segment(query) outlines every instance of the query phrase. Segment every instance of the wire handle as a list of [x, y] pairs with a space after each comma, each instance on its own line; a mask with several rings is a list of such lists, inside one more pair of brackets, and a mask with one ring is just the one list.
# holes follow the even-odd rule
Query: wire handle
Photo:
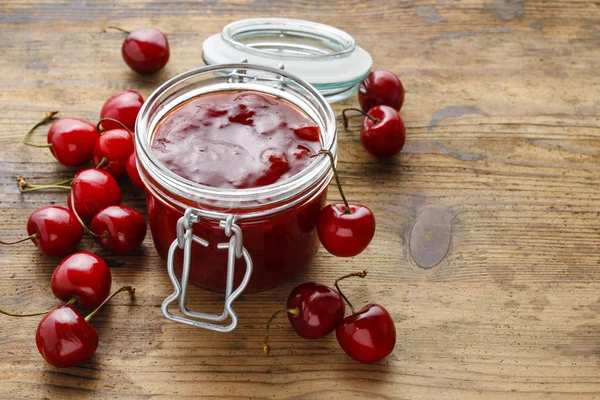
[[[208, 247], [209, 243], [205, 240], [193, 234], [193, 224], [197, 223], [203, 218], [207, 217], [202, 210], [188, 208], [177, 223], [177, 237], [170, 246], [168, 254], [167, 267], [169, 277], [174, 287], [174, 292], [163, 301], [161, 308], [164, 316], [172, 321], [219, 332], [231, 332], [237, 327], [238, 321], [237, 315], [233, 309], [232, 305], [235, 300], [245, 289], [251, 277], [253, 265], [251, 257], [243, 244], [243, 237], [241, 229], [236, 223], [236, 216], [228, 215], [225, 220], [219, 222], [220, 228], [224, 229], [225, 235], [230, 238], [229, 242], [217, 244], [217, 249], [228, 251], [227, 274], [226, 281], [225, 302], [222, 314], [211, 314], [189, 310], [186, 305], [186, 301], [191, 263], [191, 251], [192, 243], [196, 243], [204, 247]], [[233, 284], [236, 259], [244, 258], [246, 266], [245, 276], [239, 286], [233, 291]], [[183, 249], [183, 265], [180, 283], [177, 277], [174, 268], [174, 256], [177, 248]], [[175, 315], [169, 311], [169, 306], [178, 299], [179, 310], [183, 316]], [[232, 322], [228, 325], [220, 325], [213, 322], [224, 322], [229, 316]]]

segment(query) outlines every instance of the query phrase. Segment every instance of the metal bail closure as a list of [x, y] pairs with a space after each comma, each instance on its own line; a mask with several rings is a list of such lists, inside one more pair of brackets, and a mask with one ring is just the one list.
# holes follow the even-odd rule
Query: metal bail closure
[[[286, 80], [283, 76], [279, 75], [274, 76], [268, 75], [254, 75], [248, 73], [247, 69], [243, 68], [235, 69], [227, 75], [227, 79], [228, 83], [242, 83], [248, 81], [254, 81], [269, 82], [274, 85], [277, 89], [281, 90], [285, 90], [286, 84]], [[285, 67], [283, 63], [278, 63], [277, 69], [284, 71]], [[244, 58], [239, 62], [242, 64], [248, 64], [248, 60]]]
[[[230, 238], [229, 242], [217, 244], [217, 249], [228, 251], [227, 272], [224, 310], [221, 314], [211, 314], [188, 310], [186, 300], [191, 264], [191, 248], [193, 242], [205, 247], [209, 245], [207, 241], [194, 235], [192, 230], [193, 224], [208, 216], [202, 210], [188, 208], [177, 223], [177, 237], [169, 248], [167, 264], [167, 270], [175, 291], [163, 301], [161, 309], [166, 318], [173, 321], [220, 332], [229, 332], [235, 329], [238, 323], [238, 318], [232, 307], [233, 302], [245, 289], [250, 279], [253, 265], [249, 254], [243, 245], [243, 237], [241, 229], [236, 223], [237, 218], [233, 215], [228, 215], [225, 220], [219, 222], [220, 228], [224, 229], [225, 235]], [[242, 281], [234, 292], [233, 285], [235, 266], [235, 260], [243, 257], [246, 263], [246, 270]], [[177, 278], [174, 268], [174, 255], [177, 248], [183, 249], [183, 265], [180, 284]], [[174, 315], [168, 309], [170, 304], [178, 300], [179, 309], [183, 316]], [[230, 316], [232, 322], [228, 325], [220, 325], [213, 322], [224, 322]]]

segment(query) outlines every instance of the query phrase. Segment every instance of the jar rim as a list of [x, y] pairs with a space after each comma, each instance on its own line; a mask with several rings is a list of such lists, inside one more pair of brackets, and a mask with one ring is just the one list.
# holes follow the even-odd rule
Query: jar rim
[[[347, 33], [333, 26], [305, 20], [285, 18], [253, 18], [231, 22], [222, 29], [221, 36], [226, 43], [242, 51], [261, 56], [284, 60], [326, 59], [344, 57], [355, 51], [356, 43], [353, 37]], [[306, 41], [305, 45], [294, 40], [262, 43], [258, 41], [245, 43], [240, 39], [254, 39], [271, 35], [277, 33], [279, 38], [299, 38]]]
[[[329, 159], [326, 155], [320, 155], [303, 170], [284, 180], [266, 186], [238, 189], [214, 187], [200, 184], [177, 175], [160, 162], [152, 152], [151, 143], [156, 124], [167, 112], [188, 99], [198, 95], [226, 90], [246, 90], [262, 92], [280, 97], [292, 103], [314, 120], [319, 126], [321, 133], [321, 147], [337, 155], [337, 130], [335, 116], [331, 108], [321, 93], [308, 83], [282, 69], [244, 63], [235, 63], [200, 67], [178, 75], [159, 86], [147, 99], [140, 110], [135, 125], [136, 155], [141, 167], [141, 177], [146, 185], [150, 185], [145, 173], [170, 193], [195, 202], [199, 199], [207, 203], [218, 203], [236, 209], [252, 209], [278, 206], [331, 175], [331, 167]], [[192, 80], [203, 75], [211, 75], [209, 83], [203, 87], [203, 93], [194, 95], [194, 91], [187, 94], [177, 94], [174, 88], [182, 89], [193, 84]], [[265, 74], [265, 83], [261, 84], [261, 80], [251, 74]], [[289, 90], [296, 85], [300, 89], [296, 92]], [[315, 109], [308, 110], [310, 100]], [[160, 103], [170, 100], [168, 107]], [[319, 113], [319, 120], [315, 120], [315, 113]], [[277, 85], [273, 85], [273, 80], [278, 81]], [[307, 99], [302, 99], [303, 94]]]

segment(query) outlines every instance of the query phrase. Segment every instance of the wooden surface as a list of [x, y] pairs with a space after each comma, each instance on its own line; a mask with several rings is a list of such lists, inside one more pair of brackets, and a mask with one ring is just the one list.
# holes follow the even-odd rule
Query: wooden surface
[[[22, 133], [47, 110], [58, 109], [64, 115], [96, 120], [103, 101], [117, 89], [137, 89], [145, 96], [166, 79], [201, 64], [201, 42], [229, 22], [246, 17], [273, 16], [298, 17], [330, 24], [346, 30], [373, 55], [375, 67], [395, 71], [404, 82], [407, 97], [402, 113], [409, 137], [401, 155], [385, 162], [372, 158], [361, 147], [356, 129], [340, 133], [340, 171], [349, 199], [369, 205], [377, 215], [377, 233], [371, 246], [355, 259], [338, 259], [321, 250], [307, 272], [277, 289], [244, 297], [236, 303], [241, 325], [233, 334], [217, 334], [165, 321], [159, 307], [172, 288], [148, 235], [140, 252], [118, 258], [107, 254], [88, 236], [81, 245], [113, 260], [114, 286], [134, 284], [138, 297], [132, 305], [126, 296], [117, 298], [93, 322], [102, 339], [96, 356], [80, 367], [61, 370], [46, 365], [35, 348], [34, 333], [39, 319], [12, 319], [0, 316], [0, 398], [180, 398], [560, 399], [600, 398], [600, 4], [592, 0], [436, 0], [204, 1], [51, 1], [1, 0], [0, 5], [0, 236], [5, 239], [20, 238], [28, 214], [39, 206], [67, 201], [64, 192], [19, 195], [14, 179], [21, 174], [41, 183], [69, 178], [74, 172], [57, 164], [46, 149], [26, 148], [18, 143]], [[396, 322], [398, 341], [394, 354], [376, 365], [357, 365], [340, 350], [333, 336], [315, 342], [296, 337], [283, 318], [272, 329], [272, 356], [264, 357], [261, 346], [264, 325], [271, 312], [282, 305], [292, 287], [306, 279], [332, 284], [336, 276], [365, 267], [371, 272], [369, 278], [345, 286], [356, 306], [376, 300], [389, 309]], [[0, 248], [0, 307], [21, 311], [43, 309], [55, 304], [48, 280], [58, 260], [40, 256], [31, 244]], [[172, 53], [167, 69], [154, 76], [139, 77], [127, 69], [120, 56], [121, 33], [99, 33], [108, 24], [130, 29], [152, 25], [168, 34]], [[219, 307], [220, 296], [194, 289], [192, 303]], [[125, 204], [143, 209], [145, 199], [126, 184]], [[354, 98], [335, 106], [335, 111], [358, 104]], [[34, 138], [44, 141], [44, 128]]]

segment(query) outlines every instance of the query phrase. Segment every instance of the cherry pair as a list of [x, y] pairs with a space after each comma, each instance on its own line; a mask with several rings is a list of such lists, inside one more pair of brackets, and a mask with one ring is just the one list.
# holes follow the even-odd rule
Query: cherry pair
[[114, 177], [118, 178], [127, 173], [132, 183], [139, 189], [145, 189], [140, 177], [135, 156], [135, 146], [132, 132], [135, 128], [135, 123], [140, 109], [143, 104], [143, 99], [140, 94], [132, 90], [128, 90], [115, 93], [105, 103], [100, 114], [100, 120], [97, 125], [97, 130], [101, 132], [105, 129], [96, 142], [93, 153], [93, 161], [97, 168], [107, 171]]
[[36, 340], [40, 353], [50, 364], [60, 367], [66, 367], [81, 363], [91, 356], [95, 350], [98, 342], [96, 332], [79, 315], [72, 306], [76, 304], [85, 308], [96, 308], [101, 306], [109, 296], [112, 280], [110, 269], [104, 260], [95, 254], [84, 252], [78, 252], [67, 257], [60, 262], [54, 271], [51, 280], [51, 289], [55, 296], [67, 304], [48, 312], [25, 314], [15, 314], [0, 309], [0, 313], [11, 316], [22, 317], [47, 314], [39, 325]]
[[[67, 166], [79, 166], [93, 160], [94, 164], [106, 170], [117, 178], [127, 172], [134, 184], [138, 187], [143, 188], [135, 163], [134, 144], [131, 132], [135, 127], [135, 122], [140, 109], [143, 104], [143, 97], [134, 90], [119, 91], [108, 98], [103, 106], [100, 115], [101, 120], [98, 126], [93, 126], [90, 122], [75, 118], [62, 118], [53, 123], [48, 132], [46, 145], [39, 145], [26, 141], [30, 134], [39, 126], [53, 119], [58, 112], [49, 112], [26, 133], [23, 139], [23, 143], [37, 147], [49, 147], [51, 152], [60, 163]], [[107, 130], [101, 136], [102, 129]]]
[[[395, 347], [396, 333], [394, 324], [388, 312], [383, 306], [376, 304], [369, 304], [357, 313], [339, 287], [339, 282], [349, 277], [366, 277], [367, 271], [345, 275], [334, 282], [337, 290], [312, 282], [302, 284], [293, 289], [287, 301], [287, 309], [278, 311], [272, 315], [268, 322], [264, 345], [264, 350], [267, 355], [270, 351], [269, 340], [269, 327], [275, 316], [282, 312], [286, 312], [290, 323], [294, 331], [300, 336], [307, 339], [316, 339], [321, 338], [335, 331], [338, 342], [343, 350], [352, 358], [363, 363], [370, 363], [379, 361], [391, 353]], [[352, 310], [352, 315], [345, 318], [345, 301]]]
[[111, 129], [103, 133], [99, 138], [94, 149], [94, 154], [93, 161], [97, 168], [105, 171], [112, 175], [114, 178], [118, 178], [126, 172], [132, 182], [138, 189], [144, 189], [144, 185], [138, 171], [134, 148], [133, 134], [130, 129], [118, 120], [111, 118], [102, 118], [97, 125], [100, 131], [100, 125], [107, 122], [120, 124], [123, 129]]
[[[47, 133], [47, 144], [43, 145], [34, 144], [28, 141], [28, 137], [38, 127], [52, 120], [59, 112], [53, 111], [45, 114], [43, 118], [35, 124], [23, 137], [24, 144], [36, 147], [48, 147], [56, 159], [62, 164], [68, 166], [80, 166], [92, 160], [96, 147], [103, 147], [96, 145], [101, 132], [91, 123], [77, 118], [61, 118], [54, 122]], [[143, 97], [134, 90], [127, 90], [118, 92], [109, 97], [102, 107], [100, 118], [111, 118], [117, 122], [111, 120], [102, 122], [102, 128], [109, 130], [121, 128], [120, 122], [130, 130], [134, 129], [137, 115], [143, 103]], [[97, 154], [100, 149], [96, 149]]]
[[[70, 208], [78, 219], [84, 229], [93, 236], [104, 248], [115, 253], [128, 253], [140, 246], [144, 239], [147, 231], [146, 221], [142, 214], [132, 208], [120, 204], [122, 197], [120, 189], [114, 178], [106, 172], [96, 169], [87, 169], [76, 174], [71, 185], [71, 193], [68, 200]], [[80, 219], [80, 210], [84, 211], [83, 219], [89, 220], [92, 215], [90, 228], [86, 227], [84, 221]]]
[[398, 153], [403, 148], [406, 138], [406, 133], [404, 123], [398, 112], [402, 107], [404, 100], [404, 88], [398, 77], [389, 71], [379, 70], [370, 73], [367, 77], [359, 86], [358, 97], [362, 110], [351, 108], [343, 110], [343, 127], [348, 128], [348, 119], [346, 112], [351, 110], [357, 111], [365, 116], [360, 131], [360, 137], [363, 147], [370, 153], [377, 157], [390, 157]]
[[132, 90], [128, 90], [115, 93], [105, 103], [100, 114], [100, 120], [97, 126], [98, 130], [106, 130], [98, 139], [94, 149], [93, 160], [96, 167], [105, 170], [117, 179], [126, 172], [134, 185], [140, 189], [144, 188], [137, 168], [134, 150], [134, 142], [132, 132], [135, 128], [135, 123], [140, 109], [144, 101], [140, 94]]
[[[119, 185], [109, 173], [96, 169], [86, 169], [76, 173], [69, 187], [63, 184], [51, 185], [31, 185], [21, 177], [19, 181], [19, 187], [22, 192], [26, 192], [48, 188], [60, 188], [72, 191], [68, 198], [68, 205], [71, 211], [63, 209], [70, 212], [69, 227], [76, 221], [79, 229], [83, 228], [95, 237], [97, 241], [110, 251], [117, 253], [127, 253], [138, 247], [145, 237], [147, 228], [145, 218], [137, 211], [129, 207], [121, 205], [122, 195]], [[89, 229], [85, 226], [84, 221], [91, 221], [91, 225]], [[58, 225], [55, 230], [61, 232]], [[49, 251], [41, 251], [45, 254], [49, 254]], [[70, 251], [65, 251], [61, 256]], [[80, 233], [77, 243], [81, 237]], [[74, 249], [76, 245], [69, 249]]]

